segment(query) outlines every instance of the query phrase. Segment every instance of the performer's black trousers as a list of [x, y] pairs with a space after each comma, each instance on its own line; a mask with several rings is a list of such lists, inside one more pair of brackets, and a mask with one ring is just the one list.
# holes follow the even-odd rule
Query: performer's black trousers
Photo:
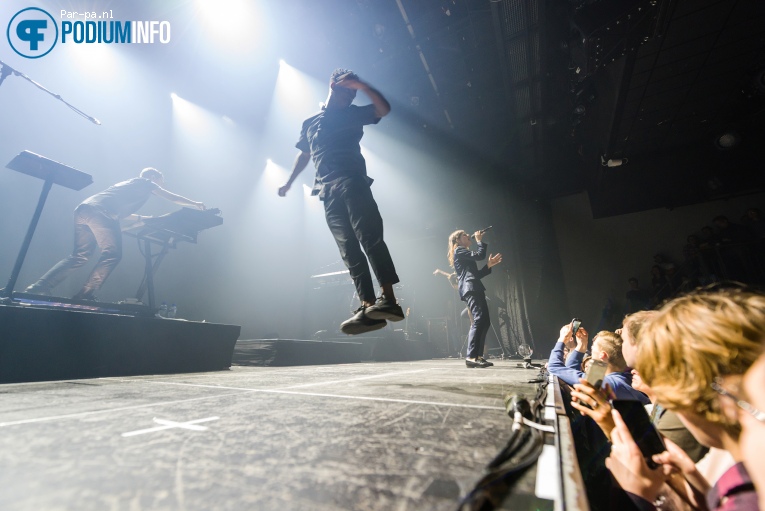
[[484, 291], [475, 291], [467, 294], [464, 298], [473, 316], [473, 322], [470, 328], [468, 339], [467, 358], [475, 359], [475, 358], [483, 355], [485, 340], [490, 327], [489, 309]]
[[342, 258], [355, 284], [360, 300], [374, 303], [376, 298], [369, 268], [370, 263], [379, 284], [394, 284], [400, 282], [387, 246], [383, 240], [383, 223], [379, 211], [368, 184], [362, 180], [352, 180], [337, 189], [324, 199], [325, 216], [329, 227], [338, 246]]

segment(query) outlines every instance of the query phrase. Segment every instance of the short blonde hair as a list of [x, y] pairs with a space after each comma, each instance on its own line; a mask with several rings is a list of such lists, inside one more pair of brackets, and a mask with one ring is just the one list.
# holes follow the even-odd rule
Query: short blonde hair
[[621, 336], [613, 332], [603, 330], [597, 333], [593, 339], [592, 343], [598, 342], [600, 347], [608, 356], [608, 363], [614, 368], [619, 371], [624, 371], [627, 367], [626, 362], [623, 356], [622, 349], [623, 340], [622, 340]]
[[664, 305], [640, 331], [636, 367], [642, 378], [665, 408], [673, 410], [687, 410], [697, 413], [710, 422], [719, 424], [737, 438], [741, 428], [722, 413], [711, 385], [716, 377], [731, 375], [742, 375], [754, 362], [763, 351], [762, 343], [765, 338], [765, 295], [739, 290], [712, 291], [700, 291], [671, 301]]

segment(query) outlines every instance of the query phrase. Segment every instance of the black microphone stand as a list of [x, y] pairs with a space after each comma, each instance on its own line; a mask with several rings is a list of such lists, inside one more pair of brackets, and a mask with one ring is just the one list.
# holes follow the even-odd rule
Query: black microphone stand
[[33, 85], [57, 99], [63, 103], [79, 115], [87, 119], [97, 125], [101, 125], [101, 122], [97, 119], [88, 115], [75, 107], [66, 101], [59, 95], [54, 93], [25, 75], [0, 60], [0, 87], [6, 78], [12, 74], [26, 80]]

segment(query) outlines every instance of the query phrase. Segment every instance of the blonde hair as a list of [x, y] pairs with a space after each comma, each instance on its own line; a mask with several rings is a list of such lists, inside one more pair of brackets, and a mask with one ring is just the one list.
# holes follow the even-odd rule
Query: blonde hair
[[651, 310], [649, 311], [639, 311], [629, 315], [625, 316], [624, 320], [623, 320], [622, 333], [626, 332], [631, 343], [633, 344], [637, 344], [640, 331], [646, 324], [656, 313], [656, 311]]
[[608, 356], [608, 364], [618, 371], [622, 371], [626, 369], [627, 366], [622, 353], [622, 348], [623, 340], [621, 336], [613, 332], [603, 330], [597, 333], [593, 339], [592, 343], [598, 342], [600, 347]]
[[765, 295], [740, 290], [724, 290], [715, 292], [701, 291], [666, 303], [640, 331], [636, 367], [642, 378], [655, 394], [658, 401], [671, 410], [687, 410], [697, 413], [710, 422], [722, 425], [730, 434], [737, 438], [741, 428], [723, 415], [711, 384], [717, 376], [742, 375], [754, 362], [762, 352], [762, 342], [765, 337]]
[[454, 251], [458, 245], [459, 239], [463, 234], [468, 234], [463, 230], [457, 230], [449, 235], [448, 242], [448, 249], [447, 256], [450, 266], [454, 268]]

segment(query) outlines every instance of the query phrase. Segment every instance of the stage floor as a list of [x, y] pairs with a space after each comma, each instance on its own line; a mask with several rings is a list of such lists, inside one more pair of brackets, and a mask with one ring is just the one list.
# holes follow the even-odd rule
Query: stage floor
[[0, 509], [7, 510], [307, 510], [452, 510], [480, 477], [484, 468], [509, 438], [511, 422], [503, 407], [503, 395], [513, 391], [533, 396], [536, 386], [528, 383], [539, 371], [519, 368], [516, 361], [496, 361], [492, 369], [467, 369], [461, 359], [442, 359], [425, 361], [289, 367], [233, 367], [229, 371], [174, 375], [128, 377], [0, 385]]

